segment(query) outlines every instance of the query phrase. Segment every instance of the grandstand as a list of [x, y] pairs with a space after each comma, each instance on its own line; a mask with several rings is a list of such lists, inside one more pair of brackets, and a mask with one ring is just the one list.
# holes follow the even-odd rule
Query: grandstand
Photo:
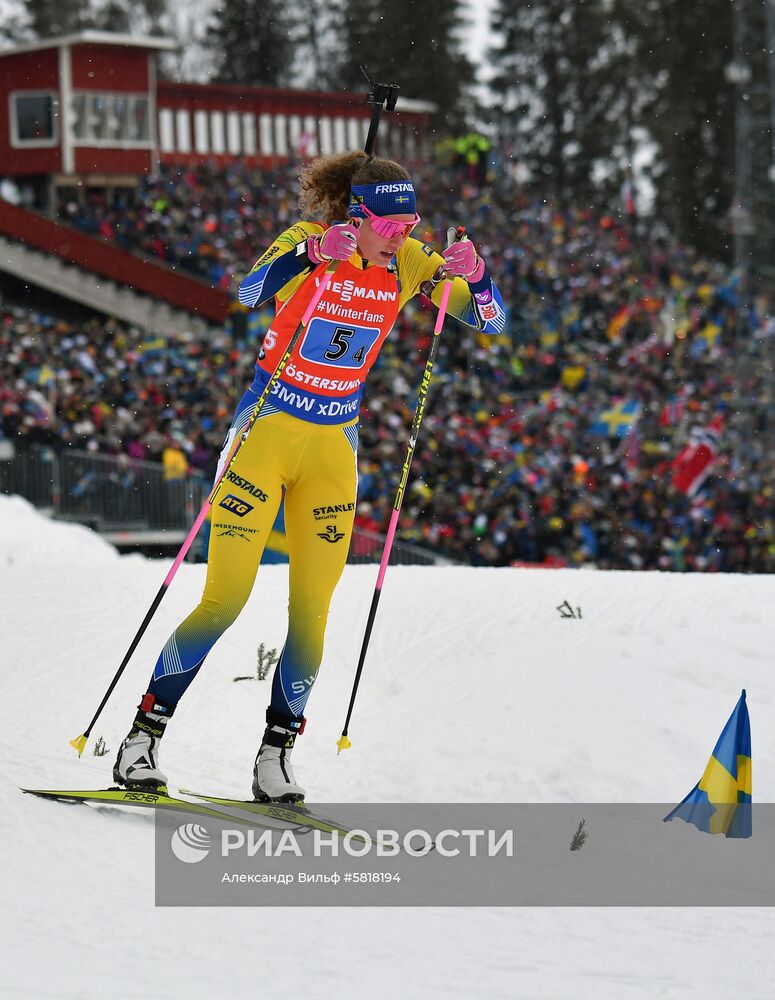
[[[232, 303], [231, 288], [273, 236], [295, 218], [295, 180], [303, 157], [360, 145], [369, 113], [362, 97], [157, 82], [153, 66], [165, 40], [119, 38], [91, 33], [0, 53], [1, 106], [12, 115], [0, 124], [4, 200], [0, 200], [0, 408], [0, 489], [17, 491], [64, 516], [80, 518], [127, 545], [179, 544], [210, 478], [236, 398], [248, 382], [269, 312], [247, 313]], [[775, 469], [774, 321], [765, 297], [742, 309], [735, 272], [698, 256], [655, 224], [615, 210], [555, 209], [536, 192], [523, 191], [495, 157], [489, 175], [475, 175], [427, 146], [424, 107], [409, 104], [390, 125], [385, 149], [408, 164], [418, 185], [423, 239], [438, 244], [449, 222], [464, 222], [484, 255], [510, 309], [506, 332], [492, 343], [448, 322], [398, 537], [433, 557], [484, 566], [531, 564], [635, 569], [759, 572], [775, 571]], [[374, 552], [389, 516], [434, 317], [420, 300], [403, 313], [367, 385], [362, 420], [357, 549], [360, 556]], [[693, 480], [679, 478], [692, 434], [708, 450], [709, 462]], [[37, 93], [21, 93], [18, 79], [31, 60], [49, 70]], [[134, 74], [116, 79], [108, 53], [118, 44], [133, 55]]]

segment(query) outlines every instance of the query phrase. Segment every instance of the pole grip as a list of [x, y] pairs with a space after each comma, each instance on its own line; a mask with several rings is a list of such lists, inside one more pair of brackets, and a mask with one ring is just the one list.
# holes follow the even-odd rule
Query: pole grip
[[369, 156], [373, 155], [375, 142], [383, 106], [389, 111], [394, 111], [396, 106], [399, 88], [395, 83], [387, 84], [373, 83], [365, 67], [361, 65], [360, 68], [369, 85], [367, 101], [373, 105], [371, 120], [364, 149], [365, 153]]

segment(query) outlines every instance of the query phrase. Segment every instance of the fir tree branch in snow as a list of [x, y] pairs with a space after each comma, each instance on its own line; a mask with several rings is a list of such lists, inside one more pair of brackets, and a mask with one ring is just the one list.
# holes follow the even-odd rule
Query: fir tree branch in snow
[[585, 819], [582, 818], [572, 839], [570, 845], [570, 851], [576, 851], [581, 850], [587, 838], [588, 834], [585, 828]]
[[234, 682], [245, 680], [265, 680], [273, 667], [275, 666], [279, 658], [278, 653], [276, 648], [267, 650], [264, 643], [260, 643], [257, 649], [257, 670], [256, 675], [242, 675], [234, 678]]

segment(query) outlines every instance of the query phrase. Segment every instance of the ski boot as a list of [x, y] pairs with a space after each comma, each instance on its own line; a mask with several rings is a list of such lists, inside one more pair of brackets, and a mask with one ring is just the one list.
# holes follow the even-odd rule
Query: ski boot
[[149, 789], [153, 790], [166, 787], [167, 781], [166, 776], [160, 771], [158, 763], [158, 745], [165, 731], [166, 725], [175, 710], [157, 701], [151, 693], [144, 696], [138, 708], [138, 712], [128, 734], [121, 744], [113, 770], [113, 781], [130, 789]]
[[291, 753], [297, 736], [303, 732], [306, 720], [285, 715], [268, 707], [266, 717], [267, 725], [256, 758], [254, 767], [252, 789], [255, 800], [261, 802], [272, 801], [290, 803], [302, 803], [306, 792], [296, 783], [290, 760]]

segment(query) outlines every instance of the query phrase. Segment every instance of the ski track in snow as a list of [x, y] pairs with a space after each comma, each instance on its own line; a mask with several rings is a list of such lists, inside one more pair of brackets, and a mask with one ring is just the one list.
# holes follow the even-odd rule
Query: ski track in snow
[[[153, 816], [46, 802], [19, 794], [18, 787], [97, 787], [109, 784], [112, 761], [162, 643], [200, 596], [204, 567], [183, 566], [93, 733], [105, 736], [111, 755], [78, 759], [67, 743], [87, 724], [170, 564], [116, 554], [84, 529], [48, 522], [19, 500], [0, 497], [0, 562], [4, 629], [0, 811], [5, 893], [2, 928], [6, 951], [0, 997], [81, 1000], [275, 996], [293, 989], [315, 998], [542, 998], [754, 1000], [771, 996], [773, 909], [633, 908], [233, 908], [154, 908]], [[353, 750], [336, 754], [377, 568], [348, 567], [333, 602], [323, 667], [309, 706], [310, 724], [297, 750], [298, 769], [312, 801], [678, 801], [694, 785], [743, 686], [747, 688], [752, 723], [754, 799], [775, 801], [775, 675], [773, 669], [775, 578], [526, 570], [390, 568], [387, 577], [350, 733]], [[163, 765], [176, 784], [246, 797], [270, 682], [232, 682], [234, 675], [254, 673], [257, 643], [281, 648], [285, 626], [288, 572], [282, 567], [263, 567], [246, 612], [215, 649], [178, 711], [163, 748]], [[582, 610], [582, 620], [562, 619], [556, 609], [565, 600]]]

